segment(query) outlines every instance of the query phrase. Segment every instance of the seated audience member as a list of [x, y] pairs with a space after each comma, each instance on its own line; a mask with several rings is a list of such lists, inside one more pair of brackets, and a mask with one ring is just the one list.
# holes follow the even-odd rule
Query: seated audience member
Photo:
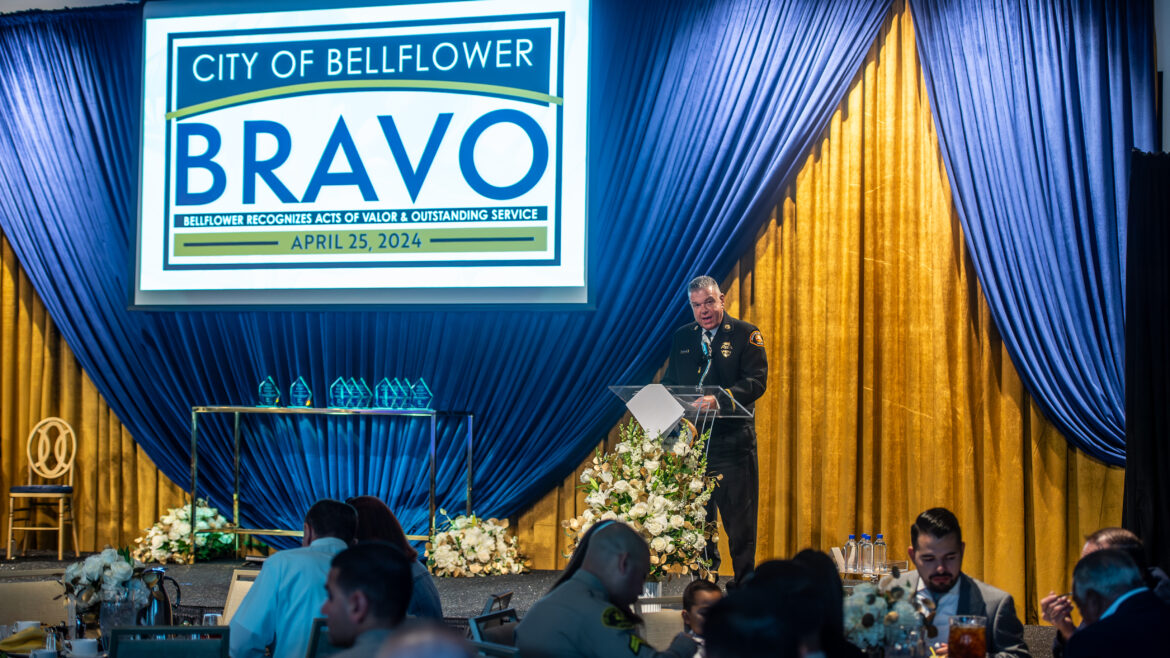
[[407, 621], [394, 632], [388, 640], [384, 642], [378, 654], [378, 658], [473, 658], [474, 652], [466, 640], [444, 625], [432, 620], [419, 619]]
[[813, 578], [805, 568], [791, 561], [770, 561], [761, 564], [743, 584], [708, 609], [704, 631], [705, 647], [708, 658], [793, 658], [816, 655], [820, 652], [819, 633], [822, 621], [813, 590]]
[[525, 658], [549, 658], [635, 656], [641, 658], [660, 656], [692, 657], [695, 652], [696, 643], [686, 638], [676, 638], [668, 653], [660, 654], [636, 634], [636, 627], [640, 621], [630, 608], [640, 594], [650, 567], [649, 550], [644, 540], [630, 527], [615, 521], [602, 521], [594, 526], [583, 540], [566, 570], [568, 577], [563, 576], [548, 594], [535, 603], [516, 628], [518, 654]]
[[407, 539], [400, 523], [386, 504], [379, 498], [372, 496], [360, 496], [351, 498], [346, 501], [356, 509], [358, 514], [357, 541], [380, 540], [399, 546], [405, 554], [410, 557], [413, 582], [413, 593], [407, 612], [407, 616], [443, 620], [440, 597], [431, 575], [424, 564], [418, 560], [418, 554]]
[[230, 645], [233, 658], [260, 658], [270, 646], [273, 656], [305, 656], [310, 638], [312, 623], [325, 599], [325, 585], [332, 558], [352, 544], [358, 516], [352, 506], [336, 500], [324, 499], [316, 502], [305, 516], [302, 547], [277, 552], [266, 560], [255, 581], [230, 621]]
[[949, 634], [949, 617], [957, 615], [976, 615], [987, 617], [987, 650], [989, 655], [998, 658], [1031, 656], [1023, 639], [1023, 626], [1016, 613], [1013, 598], [1005, 592], [962, 573], [961, 569], [965, 547], [957, 518], [950, 511], [943, 508], [932, 508], [922, 513], [911, 527], [912, 544], [907, 553], [918, 571], [912, 581], [920, 597], [928, 597], [934, 601], [936, 609], [933, 625], [938, 633], [933, 639], [933, 644], [940, 655], [945, 654], [945, 642]]
[[844, 625], [844, 616], [843, 585], [835, 563], [826, 553], [806, 548], [795, 555], [792, 561], [804, 567], [809, 573], [812, 579], [812, 591], [821, 619], [820, 646], [826, 658], [861, 658], [865, 654], [845, 638]]
[[[1087, 536], [1081, 552], [1082, 558], [1095, 551], [1106, 548], [1115, 548], [1125, 551], [1135, 561], [1142, 573], [1147, 586], [1163, 601], [1170, 604], [1170, 579], [1164, 571], [1157, 567], [1146, 567], [1144, 546], [1140, 538], [1130, 531], [1120, 527], [1106, 527]], [[1051, 591], [1040, 603], [1043, 619], [1057, 628], [1052, 650], [1054, 658], [1061, 658], [1067, 641], [1077, 629], [1071, 618], [1073, 606], [1069, 595], [1058, 595]]]
[[1067, 658], [1166, 655], [1170, 622], [1170, 607], [1155, 595], [1145, 584], [1141, 570], [1127, 553], [1119, 549], [1102, 549], [1088, 554], [1078, 562], [1073, 575], [1073, 596], [1086, 624], [1071, 636], [1064, 653]]
[[414, 560], [406, 555], [399, 546], [379, 541], [366, 541], [343, 551], [333, 558], [326, 582], [327, 599], [321, 607], [321, 614], [326, 617], [330, 642], [337, 647], [350, 647], [336, 654], [334, 658], [373, 658], [389, 635], [404, 620], [412, 589], [411, 564]]
[[683, 608], [682, 617], [685, 628], [683, 634], [694, 641], [697, 645], [697, 651], [693, 654], [694, 658], [704, 658], [706, 654], [703, 637], [704, 633], [706, 613], [710, 606], [722, 599], [724, 595], [717, 584], [704, 579], [697, 579], [688, 584], [683, 593], [682, 598]]

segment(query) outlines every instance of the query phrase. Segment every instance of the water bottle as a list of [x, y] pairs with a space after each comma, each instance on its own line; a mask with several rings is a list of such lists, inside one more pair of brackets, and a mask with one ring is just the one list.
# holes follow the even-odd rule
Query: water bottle
[[873, 545], [868, 534], [863, 533], [861, 542], [859, 546], [859, 571], [864, 574], [872, 574], [874, 565], [873, 560]]
[[888, 570], [886, 566], [887, 562], [887, 545], [883, 538], [882, 534], [878, 533], [873, 549], [874, 569], [875, 573], [884, 573]]
[[845, 546], [845, 573], [853, 573], [857, 572], [858, 564], [858, 545], [854, 534], [850, 534], [847, 542]]

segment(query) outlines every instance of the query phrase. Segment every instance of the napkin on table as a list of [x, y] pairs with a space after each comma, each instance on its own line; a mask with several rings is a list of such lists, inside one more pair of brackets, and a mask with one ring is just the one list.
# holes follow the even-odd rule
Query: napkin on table
[[33, 650], [43, 648], [45, 644], [45, 634], [43, 630], [38, 627], [24, 629], [14, 634], [0, 642], [0, 651], [7, 653], [29, 653]]

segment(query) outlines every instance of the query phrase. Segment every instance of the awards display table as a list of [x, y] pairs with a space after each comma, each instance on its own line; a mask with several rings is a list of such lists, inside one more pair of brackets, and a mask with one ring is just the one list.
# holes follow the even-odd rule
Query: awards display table
[[[467, 413], [439, 412], [428, 409], [391, 409], [229, 406], [196, 406], [191, 408], [191, 520], [196, 519], [195, 508], [197, 499], [199, 418], [207, 414], [231, 414], [233, 418], [233, 459], [232, 530], [219, 532], [231, 532], [236, 535], [235, 544], [238, 555], [240, 535], [302, 536], [302, 530], [242, 528], [240, 524], [240, 461], [241, 451], [240, 426], [241, 416], [252, 415], [346, 416], [395, 417], [421, 420], [429, 424], [428, 458], [429, 462], [429, 505], [428, 528], [432, 535], [435, 528], [436, 494], [436, 416], [461, 416], [467, 418], [467, 511], [471, 513], [473, 415]], [[196, 524], [191, 522], [188, 563], [194, 563]], [[410, 540], [428, 540], [426, 535], [406, 535]]]

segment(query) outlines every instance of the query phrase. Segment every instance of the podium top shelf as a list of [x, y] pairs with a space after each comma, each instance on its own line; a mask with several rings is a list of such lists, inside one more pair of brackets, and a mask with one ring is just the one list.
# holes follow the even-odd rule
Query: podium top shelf
[[195, 406], [191, 407], [192, 414], [239, 413], [257, 414], [302, 415], [402, 416], [409, 417], [433, 417], [438, 414], [435, 410], [423, 409], [358, 408], [354, 409], [341, 408], [287, 407], [236, 406], [232, 405], [216, 406]]

